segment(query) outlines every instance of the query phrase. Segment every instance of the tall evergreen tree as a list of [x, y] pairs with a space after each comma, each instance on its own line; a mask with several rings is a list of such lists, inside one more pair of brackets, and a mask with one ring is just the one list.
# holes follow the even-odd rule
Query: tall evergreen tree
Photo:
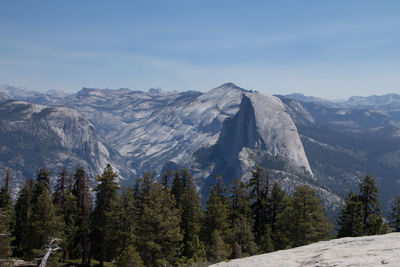
[[11, 235], [12, 228], [11, 223], [13, 210], [13, 206], [9, 192], [9, 184], [11, 177], [9, 170], [7, 170], [5, 179], [3, 184], [0, 190], [0, 259], [5, 259], [11, 256], [12, 250], [11, 243], [13, 239]]
[[134, 246], [136, 242], [135, 234], [136, 218], [135, 197], [132, 188], [124, 188], [120, 191], [122, 191], [118, 207], [114, 211], [111, 217], [114, 220], [112, 228], [113, 228], [114, 234], [118, 242], [113, 244], [118, 248], [118, 255], [128, 250], [135, 250]]
[[340, 226], [338, 233], [338, 237], [354, 237], [363, 235], [363, 210], [362, 203], [360, 200], [359, 196], [350, 191], [350, 193], [346, 196], [345, 201], [340, 214], [338, 222], [339, 228]]
[[62, 168], [59, 174], [55, 191], [53, 195], [53, 199], [56, 209], [57, 215], [63, 217], [64, 222], [65, 226], [64, 231], [64, 239], [60, 244], [63, 250], [62, 261], [67, 261], [70, 257], [74, 258], [79, 257], [79, 251], [76, 247], [75, 241], [76, 229], [75, 224], [78, 211], [77, 203], [75, 198], [72, 193], [72, 180], [66, 169]]
[[256, 253], [258, 249], [256, 244], [254, 240], [254, 235], [252, 231], [253, 226], [252, 213], [251, 207], [248, 195], [246, 190], [247, 186], [242, 182], [236, 179], [233, 182], [232, 190], [230, 200], [231, 209], [230, 210], [230, 216], [229, 243], [232, 247], [232, 251], [231, 256], [236, 258], [242, 255], [247, 256], [252, 255]]
[[382, 229], [383, 219], [381, 214], [380, 205], [378, 197], [378, 189], [375, 184], [375, 179], [371, 174], [367, 173], [364, 178], [359, 184], [360, 194], [360, 198], [363, 208], [363, 217], [364, 235], [373, 235], [380, 234]]
[[64, 168], [63, 167], [59, 174], [53, 197], [54, 201], [54, 203], [58, 205], [62, 211], [66, 210], [65, 209], [65, 201], [66, 195], [68, 191], [68, 187], [67, 183], [68, 179], [68, 173], [66, 169]]
[[298, 187], [290, 198], [289, 205], [282, 213], [278, 215], [277, 220], [278, 235], [281, 239], [283, 243], [286, 243], [286, 247], [294, 247], [306, 245], [315, 242], [326, 239], [328, 238], [331, 230], [331, 225], [328, 220], [323, 211], [323, 207], [320, 200], [316, 195], [315, 190], [309, 186], [305, 185]]
[[24, 187], [20, 191], [16, 203], [14, 207], [15, 225], [13, 235], [16, 239], [13, 241], [14, 251], [14, 255], [18, 257], [23, 257], [27, 253], [29, 246], [29, 223], [30, 217], [32, 213], [32, 199], [34, 183], [33, 179], [28, 179], [30, 180], [25, 181]]
[[74, 222], [74, 242], [72, 247], [79, 248], [82, 260], [82, 264], [87, 264], [89, 260], [90, 245], [89, 232], [90, 220], [91, 204], [91, 200], [88, 181], [86, 175], [85, 170], [80, 166], [76, 171], [74, 175], [74, 184], [72, 192], [75, 201], [77, 201], [71, 205], [76, 205], [77, 211]]
[[380, 234], [382, 231], [383, 223], [383, 219], [381, 215], [380, 207], [380, 203], [378, 197], [378, 189], [376, 186], [374, 177], [367, 173], [359, 185], [360, 196], [360, 200], [362, 204], [363, 208], [363, 231], [365, 235], [371, 235]]
[[248, 185], [250, 189], [250, 198], [252, 207], [254, 224], [254, 230], [253, 230], [256, 242], [263, 252], [269, 252], [273, 250], [272, 246], [271, 236], [270, 219], [269, 215], [270, 215], [269, 197], [270, 189], [270, 178], [268, 173], [262, 168], [256, 165], [256, 169], [252, 173], [252, 177], [250, 180]]
[[50, 173], [46, 170], [47, 169], [41, 168], [36, 178], [34, 189], [33, 191], [32, 202], [36, 202], [38, 198], [44, 190], [45, 191], [50, 192]]
[[207, 250], [208, 258], [211, 262], [220, 262], [224, 260], [228, 257], [227, 246], [222, 237], [221, 238], [221, 234], [216, 228], [211, 234], [210, 240], [209, 243]]
[[119, 197], [118, 193], [119, 185], [117, 178], [118, 176], [113, 170], [109, 163], [104, 170], [103, 174], [97, 178], [98, 185], [95, 189], [96, 193], [96, 206], [93, 212], [92, 229], [91, 236], [92, 234], [92, 248], [99, 261], [101, 267], [103, 266], [105, 260], [111, 260], [116, 257], [117, 252], [114, 243], [114, 233], [111, 231], [112, 227], [114, 210], [118, 208]]
[[391, 208], [391, 212], [389, 216], [389, 221], [392, 231], [396, 232], [400, 232], [400, 195], [397, 195], [393, 201], [392, 204]]
[[182, 236], [180, 232], [180, 219], [179, 210], [176, 206], [175, 199], [169, 188], [165, 188], [162, 183], [155, 182], [153, 174], [146, 173], [140, 181], [137, 187], [137, 225], [136, 229], [137, 247], [143, 261], [146, 266], [153, 266], [176, 265], [181, 247]]
[[[225, 258], [229, 255], [227, 251], [228, 246], [227, 246], [226, 242], [228, 238], [227, 234], [229, 226], [229, 200], [227, 196], [227, 191], [222, 181], [222, 177], [217, 176], [217, 183], [211, 187], [211, 191], [207, 199], [203, 229], [203, 237], [206, 243], [207, 251], [207, 255], [210, 260], [215, 260], [220, 259], [220, 256], [214, 254], [217, 252], [222, 252], [221, 257]], [[215, 247], [218, 246], [218, 249]]]
[[285, 192], [281, 189], [280, 185], [276, 182], [273, 185], [270, 196], [269, 197], [269, 202], [270, 210], [269, 217], [271, 237], [273, 243], [273, 247], [275, 250], [282, 249], [284, 248], [280, 239], [277, 232], [277, 220], [278, 216], [282, 213], [287, 206], [288, 204], [288, 198]]
[[183, 238], [183, 249], [182, 254], [187, 261], [193, 262], [203, 260], [201, 257], [206, 255], [198, 252], [204, 249], [199, 238], [201, 224], [200, 223], [202, 218], [201, 201], [192, 177], [193, 176], [185, 170], [175, 172], [175, 175], [171, 192], [175, 198], [177, 207], [180, 211], [181, 217], [180, 227]]
[[49, 183], [49, 173], [44, 169], [40, 169], [34, 188], [32, 200], [32, 213], [29, 219], [29, 240], [30, 238], [28, 256], [35, 257], [42, 255], [42, 248], [47, 245], [51, 238], [62, 238], [62, 231], [64, 227], [62, 218], [56, 214], [56, 210], [53, 203]]

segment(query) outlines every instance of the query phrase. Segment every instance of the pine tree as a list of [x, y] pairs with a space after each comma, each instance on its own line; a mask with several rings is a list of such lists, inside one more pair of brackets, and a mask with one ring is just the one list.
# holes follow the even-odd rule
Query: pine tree
[[143, 262], [138, 253], [133, 245], [130, 245], [122, 250], [122, 251], [116, 262], [117, 267], [144, 267]]
[[32, 199], [34, 183], [33, 179], [28, 179], [30, 180], [25, 181], [24, 187], [20, 191], [16, 203], [14, 207], [15, 221], [15, 225], [13, 235], [15, 238], [13, 245], [15, 247], [14, 251], [14, 255], [18, 257], [22, 257], [28, 253], [29, 245], [29, 223], [30, 217], [32, 213]]
[[378, 189], [375, 184], [375, 179], [368, 173], [359, 184], [360, 198], [363, 208], [363, 233], [366, 235], [373, 235], [382, 233], [383, 221], [381, 214], [380, 207], [380, 203], [378, 197]]
[[224, 260], [228, 257], [227, 248], [226, 244], [221, 236], [220, 232], [216, 229], [212, 232], [208, 249], [208, 257], [211, 262], [220, 262]]
[[397, 195], [394, 200], [391, 207], [391, 212], [389, 216], [390, 220], [389, 222], [391, 227], [392, 231], [396, 232], [400, 232], [400, 195]]
[[5, 259], [11, 256], [12, 250], [11, 243], [13, 239], [11, 235], [12, 227], [11, 222], [12, 218], [13, 206], [9, 192], [9, 184], [11, 177], [9, 170], [7, 170], [5, 180], [4, 178], [4, 183], [0, 190], [0, 259]]
[[90, 243], [89, 234], [90, 219], [91, 205], [91, 199], [89, 189], [88, 181], [86, 176], [85, 171], [81, 166], [76, 171], [74, 175], [74, 185], [72, 190], [73, 200], [75, 202], [70, 205], [76, 205], [77, 211], [74, 221], [74, 227], [73, 231], [74, 237], [73, 248], [79, 248], [83, 265], [87, 264], [89, 260]]
[[54, 203], [58, 205], [59, 206], [61, 211], [64, 212], [65, 210], [65, 200], [66, 196], [65, 196], [68, 191], [68, 187], [67, 183], [68, 179], [68, 174], [66, 169], [64, 168], [63, 167], [59, 174], [56, 187], [55, 186], [55, 191], [53, 195]]
[[287, 247], [294, 247], [306, 245], [315, 242], [326, 239], [328, 238], [331, 230], [331, 225], [323, 212], [323, 207], [320, 200], [316, 195], [315, 190], [309, 186], [305, 185], [298, 187], [290, 198], [289, 205], [282, 213], [278, 215], [277, 220], [278, 236]]
[[117, 179], [118, 175], [114, 171], [109, 163], [104, 170], [103, 174], [97, 178], [98, 185], [95, 189], [96, 193], [96, 206], [93, 212], [92, 229], [91, 233], [92, 247], [97, 259], [99, 260], [100, 267], [102, 267], [105, 260], [112, 260], [117, 254], [116, 248], [114, 245], [114, 233], [112, 230], [112, 223], [114, 222], [113, 211], [117, 208], [119, 200], [118, 190], [119, 188], [119, 184]]
[[53, 196], [54, 204], [56, 208], [56, 214], [63, 217], [64, 222], [65, 226], [64, 231], [64, 240], [62, 240], [60, 245], [63, 250], [62, 262], [66, 262], [70, 257], [74, 258], [79, 257], [79, 252], [75, 245], [75, 230], [76, 230], [75, 226], [78, 210], [76, 198], [72, 195], [72, 179], [65, 168], [62, 168], [59, 175]]
[[138, 184], [136, 191], [137, 199], [137, 225], [136, 229], [137, 247], [143, 261], [146, 266], [151, 266], [176, 265], [181, 247], [182, 237], [179, 226], [180, 220], [179, 210], [176, 206], [175, 198], [168, 187], [166, 188], [160, 183], [156, 183], [154, 179], [154, 174], [146, 173]]
[[363, 235], [363, 210], [362, 203], [360, 200], [359, 196], [350, 191], [350, 193], [346, 196], [345, 201], [340, 214], [338, 222], [339, 228], [340, 226], [338, 233], [338, 237], [354, 237]]
[[248, 256], [256, 253], [258, 249], [256, 244], [254, 240], [254, 235], [252, 231], [252, 212], [250, 203], [248, 195], [246, 191], [247, 187], [243, 182], [236, 180], [233, 180], [233, 185], [230, 200], [231, 209], [230, 210], [230, 217], [229, 242], [232, 246], [232, 253], [231, 257], [238, 257], [238, 248], [240, 248], [240, 255]]
[[118, 206], [112, 213], [113, 213], [111, 217], [114, 220], [112, 228], [114, 229], [114, 234], [115, 238], [118, 242], [114, 243], [114, 246], [116, 246], [119, 254], [120, 254], [128, 249], [130, 250], [134, 249], [134, 245], [136, 241], [135, 234], [136, 217], [135, 210], [136, 212], [134, 191], [130, 188], [122, 188], [122, 192]]
[[48, 243], [51, 238], [58, 238], [62, 239], [62, 231], [64, 227], [62, 218], [56, 214], [56, 210], [53, 204], [52, 197], [50, 193], [49, 178], [49, 172], [41, 168], [37, 177], [33, 192], [32, 201], [32, 212], [29, 218], [28, 228], [29, 230], [28, 237], [29, 241], [27, 255], [29, 257], [36, 257], [42, 254], [42, 248]]
[[203, 260], [199, 258], [200, 254], [196, 251], [201, 245], [199, 240], [200, 228], [201, 227], [200, 222], [202, 218], [201, 201], [192, 177], [193, 176], [185, 170], [175, 172], [175, 175], [171, 192], [176, 200], [176, 205], [180, 212], [181, 218], [180, 227], [183, 238], [183, 247], [182, 256], [184, 256], [187, 261], [193, 262]]
[[69, 189], [65, 192], [63, 208], [59, 208], [58, 210], [63, 212], [59, 215], [62, 216], [64, 221], [65, 226], [64, 231], [64, 239], [61, 245], [63, 249], [63, 257], [62, 259], [65, 263], [69, 258], [76, 258], [80, 257], [80, 253], [79, 249], [75, 246], [76, 244], [75, 240], [76, 236], [76, 229], [77, 231], [76, 225], [79, 211], [78, 207], [78, 203], [75, 197]]
[[269, 198], [270, 212], [269, 216], [271, 237], [273, 245], [274, 250], [283, 249], [281, 241], [277, 233], [277, 219], [279, 214], [283, 212], [283, 210], [287, 207], [288, 203], [288, 198], [285, 192], [281, 189], [280, 185], [276, 182], [275, 182], [272, 188], [271, 193]]
[[44, 191], [50, 192], [50, 174], [46, 169], [42, 168], [41, 168], [36, 178], [33, 194], [32, 202], [36, 202], [38, 198], [42, 193]]
[[187, 255], [191, 255], [189, 259], [188, 259], [186, 263], [190, 266], [190, 265], [198, 262], [202, 262], [206, 260], [206, 250], [204, 244], [199, 238], [196, 234], [194, 237], [190, 239], [187, 243], [188, 250]]
[[271, 244], [270, 227], [266, 225], [270, 224], [270, 208], [269, 204], [270, 178], [267, 172], [262, 167], [257, 166], [255, 171], [252, 171], [252, 177], [250, 180], [248, 185], [250, 189], [250, 198], [252, 205], [253, 216], [254, 224], [254, 234], [257, 245], [261, 248], [263, 252], [269, 252], [273, 250], [273, 248], [269, 246]]
[[61, 216], [56, 216], [56, 210], [54, 206], [50, 192], [44, 189], [37, 197], [37, 201], [33, 203], [32, 208], [32, 214], [30, 218], [29, 228], [31, 241], [31, 255], [35, 257], [43, 255], [43, 249], [45, 245], [47, 245], [52, 238], [60, 238], [62, 241], [63, 239], [62, 233], [64, 228], [64, 224]]
[[[206, 243], [207, 252], [208, 258], [212, 260], [216, 260], [214, 248], [218, 245], [218, 253], [227, 257], [228, 253], [226, 252], [227, 246], [225, 242], [229, 240], [227, 235], [229, 226], [229, 200], [227, 196], [227, 191], [222, 181], [222, 177], [217, 176], [217, 183], [211, 187], [211, 191], [207, 200], [205, 214], [204, 222], [203, 237]], [[220, 252], [224, 247], [225, 252], [221, 254]]]

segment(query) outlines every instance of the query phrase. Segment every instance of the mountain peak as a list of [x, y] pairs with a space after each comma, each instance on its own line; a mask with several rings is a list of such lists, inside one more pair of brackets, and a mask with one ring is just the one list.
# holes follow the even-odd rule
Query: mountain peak
[[228, 83], [225, 83], [215, 89], [234, 89], [244, 91], [248, 91], [238, 86], [231, 82], [226, 82]]

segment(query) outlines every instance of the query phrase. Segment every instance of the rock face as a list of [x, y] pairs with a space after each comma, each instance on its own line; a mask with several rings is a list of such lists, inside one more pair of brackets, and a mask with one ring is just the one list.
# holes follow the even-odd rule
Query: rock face
[[200, 188], [212, 184], [215, 175], [223, 175], [228, 183], [234, 178], [248, 179], [250, 170], [257, 164], [291, 174], [313, 177], [312, 171], [310, 167], [295, 125], [279, 98], [242, 89], [231, 83], [227, 83], [206, 93], [194, 92], [172, 93], [153, 89], [148, 92], [132, 91], [127, 89], [111, 90], [107, 89], [103, 90], [85, 88], [76, 94], [67, 97], [57, 104], [77, 110], [92, 123], [107, 143], [125, 157], [131, 166], [139, 175], [148, 170], [163, 170], [184, 167], [193, 172]]
[[[0, 167], [12, 169], [17, 178], [34, 178], [39, 168], [44, 167], [51, 171], [52, 175], [56, 176], [62, 167], [72, 170], [79, 166], [83, 166], [91, 177], [100, 174], [109, 161], [123, 176], [128, 174], [126, 167], [118, 161], [118, 153], [108, 148], [101, 141], [93, 125], [73, 110], [60, 107], [51, 107], [20, 101], [9, 100], [0, 104]], [[23, 179], [17, 179], [14, 181], [21, 183]]]
[[350, 103], [329, 103], [313, 102], [309, 99], [305, 102], [301, 102], [285, 97], [280, 97], [292, 119], [296, 125], [313, 172], [321, 183], [338, 195], [346, 195], [350, 189], [358, 191], [357, 185], [359, 181], [369, 171], [376, 179], [379, 190], [382, 210], [387, 214], [391, 208], [391, 203], [400, 190], [400, 185], [398, 175], [400, 171], [400, 103], [396, 105], [395, 95], [386, 95], [386, 96], [366, 98], [354, 107], [357, 98], [353, 98]]
[[[56, 144], [69, 153], [62, 152], [65, 163], [72, 157], [74, 163], [76, 155], [86, 162], [91, 171], [97, 170], [107, 161], [111, 161], [119, 170], [130, 183], [145, 172], [155, 170], [160, 173], [167, 169], [186, 168], [194, 174], [198, 186], [205, 195], [210, 184], [215, 184], [215, 175], [222, 175], [228, 185], [235, 178], [248, 180], [255, 165], [259, 165], [270, 170], [274, 177], [289, 191], [299, 184], [312, 184], [326, 200], [337, 203], [339, 198], [331, 194], [319, 184], [311, 169], [295, 124], [284, 105], [279, 98], [243, 89], [231, 83], [226, 83], [205, 93], [192, 91], [182, 92], [166, 92], [160, 89], [152, 89], [147, 92], [120, 89], [114, 90], [85, 88], [74, 94], [66, 96], [56, 92], [42, 94], [22, 88], [7, 86], [0, 90], [10, 97], [52, 106], [53, 108], [41, 107], [47, 114], [41, 122], [45, 121], [47, 136], [54, 136], [54, 140], [43, 141]], [[35, 168], [51, 164], [47, 158], [46, 161], [37, 161]]]
[[308, 266], [336, 266], [340, 267], [349, 266], [370, 267], [381, 266], [400, 266], [400, 233], [385, 234], [387, 235], [370, 236], [351, 238], [352, 237], [320, 242], [305, 246], [292, 249], [284, 250], [266, 254], [219, 263], [211, 266], [216, 267], [255, 267], [268, 266], [272, 267], [277, 266], [293, 267]]

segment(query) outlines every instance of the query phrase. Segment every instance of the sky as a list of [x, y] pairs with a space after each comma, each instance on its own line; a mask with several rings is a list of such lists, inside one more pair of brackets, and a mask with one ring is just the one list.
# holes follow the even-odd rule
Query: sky
[[146, 90], [159, 87], [168, 90], [194, 90], [207, 91], [226, 82], [232, 82], [241, 87], [270, 94], [286, 94], [296, 92], [331, 99], [344, 99], [355, 94], [365, 96], [375, 94], [400, 93], [400, 1], [339, 0], [331, 1], [314, 0], [296, 1], [254, 1], [214, 0], [190, 1], [166, 0], [120, 1], [82, 0], [56, 1], [0, 0], [0, 83], [23, 86], [35, 90], [44, 91], [52, 89], [74, 92], [84, 87], [105, 88], [128, 88], [136, 90]]

